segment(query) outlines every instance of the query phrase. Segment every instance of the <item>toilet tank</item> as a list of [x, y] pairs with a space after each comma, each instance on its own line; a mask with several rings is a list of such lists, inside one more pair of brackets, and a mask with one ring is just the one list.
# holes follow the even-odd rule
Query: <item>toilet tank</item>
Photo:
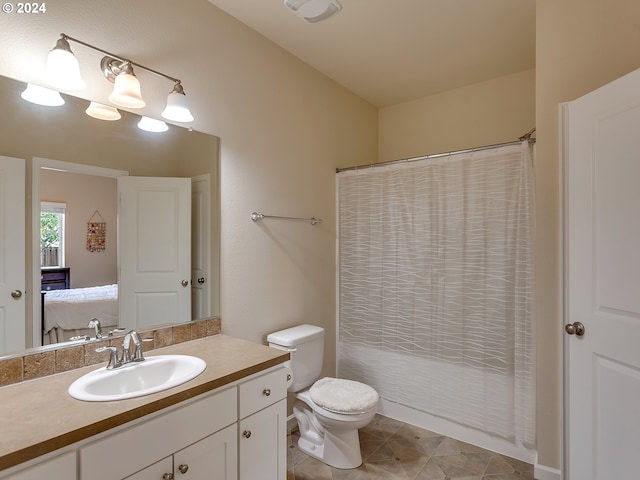
[[323, 350], [325, 330], [321, 327], [305, 324], [268, 334], [267, 339], [269, 346], [290, 352], [291, 359], [289, 365], [292, 370], [292, 376], [293, 382], [288, 389], [291, 392], [298, 392], [310, 386], [320, 377], [323, 361]]

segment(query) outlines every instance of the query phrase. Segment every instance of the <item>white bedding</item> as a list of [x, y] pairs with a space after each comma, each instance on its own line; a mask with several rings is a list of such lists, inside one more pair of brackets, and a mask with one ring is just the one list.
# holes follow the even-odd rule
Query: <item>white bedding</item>
[[68, 330], [85, 329], [92, 318], [97, 318], [101, 323], [103, 330], [107, 327], [116, 327], [118, 322], [118, 284], [91, 287], [59, 290], [52, 290], [47, 292], [44, 297], [44, 331], [48, 332], [54, 328]]

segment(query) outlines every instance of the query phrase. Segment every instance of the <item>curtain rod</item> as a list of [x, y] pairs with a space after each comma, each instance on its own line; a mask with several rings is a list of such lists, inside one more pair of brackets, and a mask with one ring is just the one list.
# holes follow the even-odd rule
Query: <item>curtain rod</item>
[[336, 173], [353, 170], [375, 167], [384, 166], [402, 162], [410, 162], [444, 157], [452, 155], [468, 153], [506, 146], [519, 144], [523, 141], [527, 141], [531, 144], [535, 143], [536, 139], [532, 136], [536, 129], [534, 128], [515, 141], [501, 143], [477, 147], [449, 152], [432, 154], [424, 156], [401, 159], [382, 162], [342, 168], [336, 168]]

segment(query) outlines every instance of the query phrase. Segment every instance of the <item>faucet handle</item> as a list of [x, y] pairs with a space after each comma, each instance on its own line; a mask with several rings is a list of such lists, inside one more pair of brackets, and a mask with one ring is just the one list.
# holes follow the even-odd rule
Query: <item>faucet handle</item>
[[133, 356], [131, 360], [133, 362], [141, 362], [145, 360], [143, 353], [142, 343], [151, 342], [153, 341], [153, 338], [142, 338], [138, 337], [139, 341], [138, 343], [134, 343], [135, 347]]
[[106, 351], [110, 352], [109, 358], [109, 362], [106, 368], [111, 369], [116, 368], [120, 366], [120, 362], [118, 361], [117, 354], [117, 348], [113, 346], [103, 346], [94, 350], [99, 353]]
[[91, 338], [87, 335], [77, 335], [79, 336], [74, 336], [70, 338], [69, 337], [69, 341], [89, 341], [90, 339]]
[[126, 331], [126, 328], [124, 328], [118, 327], [108, 332], [107, 336], [111, 337], [116, 333], [120, 333]]

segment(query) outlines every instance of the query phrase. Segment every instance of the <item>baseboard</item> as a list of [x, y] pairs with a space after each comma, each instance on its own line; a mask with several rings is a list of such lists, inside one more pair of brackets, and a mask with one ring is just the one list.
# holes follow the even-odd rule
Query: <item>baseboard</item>
[[534, 478], [537, 480], [562, 480], [562, 475], [560, 470], [535, 463], [534, 468]]
[[523, 461], [534, 465], [537, 457], [537, 451], [509, 441], [466, 426], [407, 407], [381, 398], [378, 404], [378, 413], [428, 430], [478, 446], [482, 448]]

